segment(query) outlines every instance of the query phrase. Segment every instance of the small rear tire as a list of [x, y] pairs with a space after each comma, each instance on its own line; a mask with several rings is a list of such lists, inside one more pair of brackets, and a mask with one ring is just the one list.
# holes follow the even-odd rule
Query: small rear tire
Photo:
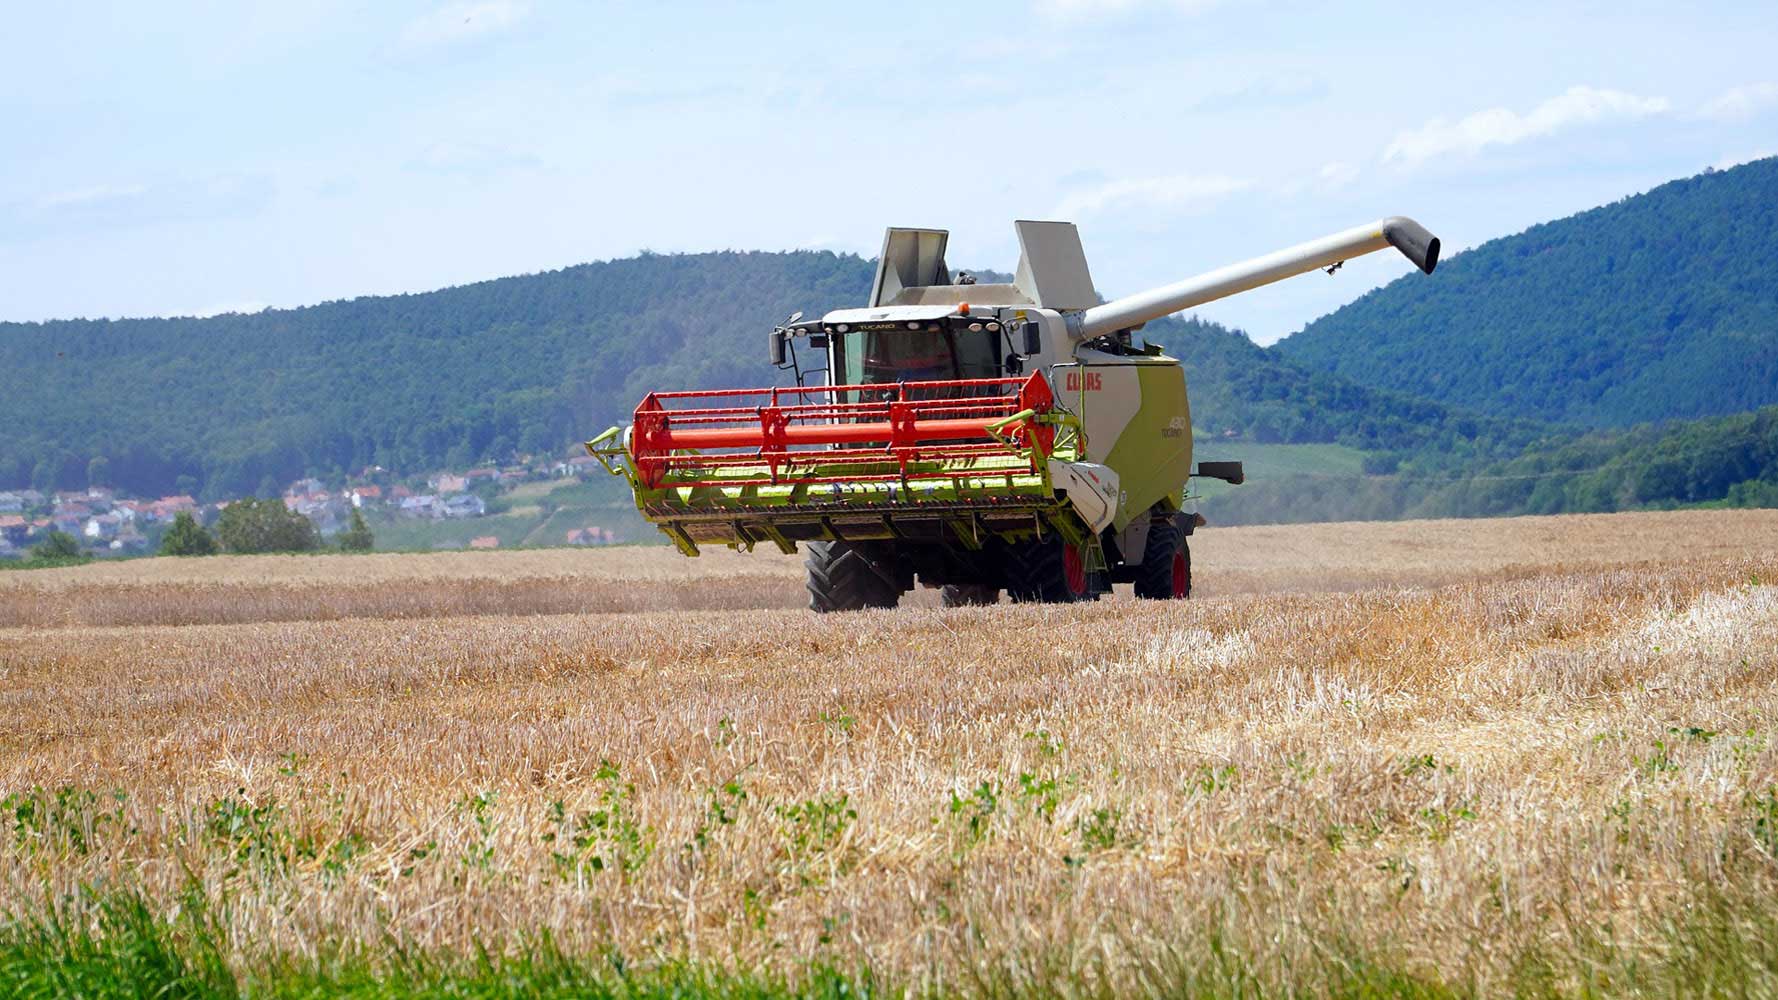
[[944, 607], [987, 606], [998, 603], [1000, 596], [1000, 588], [986, 584], [953, 584], [943, 586], [941, 590], [941, 602]]
[[821, 613], [878, 608], [892, 608], [898, 604], [901, 592], [893, 549], [884, 543], [835, 541], [810, 543], [805, 561], [811, 610]]
[[1176, 522], [1169, 518], [1163, 521], [1157, 520], [1150, 527], [1142, 563], [1138, 566], [1134, 588], [1135, 596], [1144, 599], [1189, 599], [1191, 588], [1191, 567], [1188, 541], [1180, 532]]

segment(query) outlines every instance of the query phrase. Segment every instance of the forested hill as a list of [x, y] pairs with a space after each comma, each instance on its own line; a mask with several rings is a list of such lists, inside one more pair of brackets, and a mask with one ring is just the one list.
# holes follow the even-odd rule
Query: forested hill
[[1396, 281], [1313, 323], [1275, 348], [1289, 358], [1367, 384], [1487, 413], [1605, 426], [1733, 413], [1778, 402], [1778, 157], [1665, 184], [1652, 191], [1491, 242], [1448, 259], [1431, 280], [1416, 275]]
[[86, 486], [91, 459], [104, 457], [107, 484], [151, 494], [197, 483], [211, 496], [240, 495], [308, 473], [326, 475], [377, 464], [406, 473], [563, 449], [622, 417], [648, 389], [771, 383], [765, 332], [794, 309], [819, 310], [860, 301], [874, 265], [854, 256], [805, 252], [651, 255], [411, 295], [366, 298], [256, 314], [195, 318], [0, 324], [0, 367], [10, 388], [0, 396], [0, 486]]
[[[647, 390], [771, 384], [765, 336], [772, 323], [799, 309], [813, 313], [864, 301], [874, 265], [857, 257], [803, 252], [653, 255], [424, 293], [329, 303], [309, 308], [207, 318], [0, 324], [0, 368], [13, 388], [0, 398], [0, 486], [84, 487], [96, 457], [104, 483], [140, 493], [197, 490], [213, 498], [262, 492], [306, 474], [334, 478], [374, 463], [404, 474], [506, 460], [514, 453], [555, 453], [626, 417]], [[1528, 428], [1453, 415], [1446, 408], [1356, 386], [1339, 377], [1300, 368], [1228, 329], [1194, 322], [1162, 321], [1144, 331], [1186, 360], [1196, 416], [1201, 433], [1268, 443], [1340, 443], [1444, 467], [1473, 458], [1508, 455], [1530, 438]]]

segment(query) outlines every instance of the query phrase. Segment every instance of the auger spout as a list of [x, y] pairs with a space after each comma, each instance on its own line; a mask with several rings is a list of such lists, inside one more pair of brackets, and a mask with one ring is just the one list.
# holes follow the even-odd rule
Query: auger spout
[[1440, 240], [1411, 218], [1394, 216], [1180, 281], [1095, 306], [1069, 316], [1069, 331], [1076, 340], [1088, 340], [1136, 327], [1169, 314], [1393, 246], [1424, 272], [1431, 274], [1439, 261]]

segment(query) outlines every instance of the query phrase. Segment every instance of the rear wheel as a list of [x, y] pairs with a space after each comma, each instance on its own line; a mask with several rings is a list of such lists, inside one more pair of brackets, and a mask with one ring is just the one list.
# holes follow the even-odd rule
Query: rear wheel
[[997, 604], [1000, 596], [1000, 588], [985, 584], [954, 584], [944, 586], [941, 590], [941, 599], [943, 607], [981, 606]]
[[1009, 582], [1008, 591], [1015, 602], [1065, 603], [1090, 599], [1092, 595], [1083, 553], [1076, 547], [1056, 537], [1041, 541], [1033, 541], [1007, 546], [1005, 563]]
[[901, 592], [893, 550], [883, 543], [834, 541], [809, 543], [805, 562], [812, 609], [821, 613], [872, 608], [889, 608], [897, 605]]
[[1138, 566], [1134, 589], [1136, 597], [1147, 599], [1184, 599], [1189, 597], [1191, 588], [1191, 572], [1189, 546], [1175, 522], [1170, 518], [1165, 521], [1157, 521], [1150, 526], [1142, 564]]

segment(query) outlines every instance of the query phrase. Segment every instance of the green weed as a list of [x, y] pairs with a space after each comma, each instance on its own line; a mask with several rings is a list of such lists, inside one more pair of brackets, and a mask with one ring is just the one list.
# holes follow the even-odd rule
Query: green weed
[[1638, 767], [1645, 775], [1652, 776], [1678, 771], [1680, 766], [1673, 758], [1670, 747], [1665, 741], [1657, 739], [1653, 744], [1652, 752], [1647, 757], [1638, 760]]
[[1017, 795], [1020, 802], [1046, 823], [1051, 823], [1060, 802], [1060, 783], [1071, 783], [1071, 779], [1066, 777], [1060, 779], [1052, 773], [1040, 777], [1029, 772], [1021, 772], [1017, 778]]
[[281, 874], [286, 870], [295, 853], [296, 842], [282, 823], [283, 814], [275, 799], [270, 797], [256, 803], [248, 795], [245, 788], [237, 788], [233, 794], [214, 800], [206, 809], [204, 829], [210, 840], [226, 852], [240, 869], [247, 869], [264, 874]]
[[1091, 852], [1109, 849], [1118, 845], [1121, 824], [1123, 818], [1121, 810], [1114, 807], [1100, 807], [1082, 815], [1077, 822], [1077, 831], [1083, 851]]
[[104, 799], [92, 791], [72, 786], [63, 786], [52, 792], [37, 787], [9, 794], [0, 803], [0, 813], [10, 817], [14, 847], [22, 852], [69, 852], [80, 855], [89, 854], [108, 833], [127, 834], [133, 831], [126, 821], [124, 811], [127, 795], [119, 789]]
[[967, 845], [972, 846], [979, 843], [988, 836], [991, 822], [999, 804], [1000, 792], [1000, 783], [984, 778], [971, 793], [962, 797], [954, 790], [950, 793], [948, 811], [953, 820], [961, 824], [965, 832]]
[[694, 832], [692, 838], [684, 847], [686, 853], [701, 853], [707, 849], [715, 832], [723, 827], [734, 825], [738, 820], [742, 807], [748, 800], [748, 794], [739, 779], [731, 779], [718, 788], [710, 789], [707, 794], [705, 812]]
[[1061, 740], [1053, 735], [1045, 728], [1024, 733], [1024, 738], [1035, 743], [1037, 752], [1041, 758], [1052, 759], [1060, 757], [1065, 748]]
[[497, 825], [494, 810], [497, 800], [497, 792], [485, 791], [462, 799], [461, 805], [469, 811], [477, 832], [477, 838], [465, 848], [460, 860], [464, 868], [486, 872], [492, 872], [494, 865], [494, 852], [493, 839]]
[[1752, 832], [1755, 840], [1770, 857], [1778, 858], [1778, 787], [1769, 788], [1762, 796], [1752, 798], [1750, 804], [1753, 815]]
[[1457, 770], [1456, 766], [1448, 763], [1441, 765], [1433, 755], [1429, 753], [1405, 758], [1401, 767], [1401, 773], [1405, 776], [1439, 773], [1450, 774], [1455, 774]]
[[829, 730], [838, 735], [845, 736], [849, 735], [856, 724], [856, 718], [842, 707], [832, 712], [822, 712], [819, 716], [820, 720]]
[[857, 813], [849, 804], [849, 795], [842, 794], [819, 796], [800, 802], [776, 806], [775, 813], [779, 819], [790, 873], [803, 885], [814, 885], [823, 880], [818, 863], [825, 858], [843, 864], [844, 858], [834, 858], [847, 828], [857, 817]]
[[1460, 804], [1453, 808], [1447, 809], [1432, 807], [1422, 808], [1418, 814], [1421, 830], [1429, 841], [1439, 843], [1450, 839], [1459, 823], [1475, 819], [1476, 813], [1465, 804]]
[[1232, 764], [1216, 767], [1208, 763], [1199, 766], [1187, 783], [1187, 790], [1202, 796], [1208, 796], [1233, 786], [1238, 775], [1237, 768]]
[[802, 802], [777, 806], [776, 813], [784, 824], [784, 830], [790, 853], [797, 856], [804, 856], [826, 852], [836, 846], [848, 825], [858, 817], [856, 811], [849, 806], [849, 795], [842, 793], [837, 795], [815, 797]]
[[556, 845], [550, 856], [559, 876], [570, 883], [583, 881], [587, 873], [613, 870], [627, 875], [640, 869], [653, 852], [654, 830], [635, 819], [631, 803], [635, 787], [622, 779], [618, 766], [603, 760], [593, 779], [601, 783], [595, 808], [580, 812], [570, 820], [560, 799], [550, 804], [550, 817], [556, 828], [543, 836], [544, 842]]

